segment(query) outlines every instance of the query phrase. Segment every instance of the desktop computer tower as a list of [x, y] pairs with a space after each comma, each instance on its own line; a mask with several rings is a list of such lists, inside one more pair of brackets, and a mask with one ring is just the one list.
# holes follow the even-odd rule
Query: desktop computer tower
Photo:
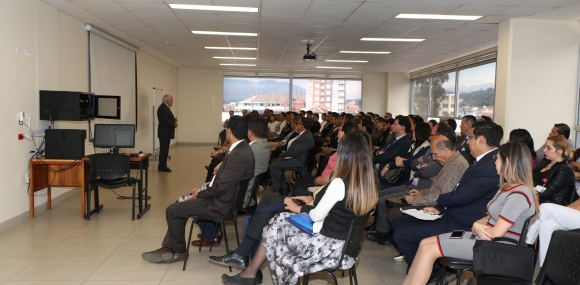
[[68, 129], [47, 129], [45, 132], [45, 158], [50, 159], [79, 159], [85, 156], [85, 148], [86, 130]]

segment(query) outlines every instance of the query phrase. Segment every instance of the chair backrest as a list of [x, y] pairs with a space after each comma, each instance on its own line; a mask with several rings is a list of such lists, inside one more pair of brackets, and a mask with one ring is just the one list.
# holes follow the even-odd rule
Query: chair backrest
[[251, 189], [247, 190], [250, 192], [250, 198], [247, 204], [243, 209], [246, 213], [249, 213], [250, 207], [251, 209], [250, 204], [251, 200], [254, 199], [257, 204], [257, 200], [256, 193], [261, 181], [266, 173], [267, 172], [263, 172], [254, 177], [254, 182]]
[[347, 255], [354, 258], [358, 257], [360, 249], [360, 245], [365, 228], [365, 226], [371, 213], [370, 212], [362, 216], [358, 216], [353, 219], [343, 248], [341, 257], [335, 269], [336, 271], [341, 265], [345, 255]]
[[94, 154], [89, 156], [90, 160], [90, 168], [93, 180], [97, 177], [104, 180], [113, 180], [118, 179], [124, 176], [130, 177], [130, 156], [122, 154], [116, 154], [106, 153], [104, 154]]
[[524, 246], [525, 244], [526, 236], [529, 228], [529, 224], [531, 220], [535, 215], [535, 214], [525, 220], [518, 243], [519, 246]]
[[248, 190], [249, 181], [252, 179], [250, 178], [251, 179], [242, 180], [238, 182], [234, 195], [234, 199], [233, 204], [232, 211], [230, 214], [230, 218], [233, 218], [237, 216], [237, 212], [243, 210], [244, 208], [244, 200], [246, 193]]
[[580, 233], [565, 231], [555, 231], [552, 235], [545, 260], [542, 268], [544, 272], [550, 280], [552, 285], [571, 285], [580, 284], [580, 270], [577, 269], [580, 267]]

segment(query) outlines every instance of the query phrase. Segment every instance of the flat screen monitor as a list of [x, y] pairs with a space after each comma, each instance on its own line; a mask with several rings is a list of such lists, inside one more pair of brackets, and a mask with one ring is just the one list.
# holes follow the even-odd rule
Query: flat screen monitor
[[95, 95], [95, 117], [98, 118], [115, 119], [120, 120], [121, 116], [121, 97], [119, 96], [99, 95]]
[[135, 124], [95, 124], [94, 143], [94, 147], [109, 148], [113, 148], [117, 153], [119, 148], [135, 148]]

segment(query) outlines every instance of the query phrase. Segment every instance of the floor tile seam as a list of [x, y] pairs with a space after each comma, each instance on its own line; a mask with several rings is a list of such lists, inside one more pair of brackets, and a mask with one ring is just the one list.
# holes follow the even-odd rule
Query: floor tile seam
[[[11, 276], [7, 279], [1, 282], [3, 282], [3, 283], [9, 281], [14, 277], [24, 270], [30, 266], [35, 262], [41, 258], [43, 256], [34, 256], [32, 257], [36, 257], [31, 263], [24, 267], [20, 270]], [[28, 257], [27, 255], [26, 257]]]

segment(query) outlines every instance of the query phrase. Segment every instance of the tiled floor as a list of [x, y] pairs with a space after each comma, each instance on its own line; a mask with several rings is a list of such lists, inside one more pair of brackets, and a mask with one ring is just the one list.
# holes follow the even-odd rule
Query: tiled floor
[[[224, 273], [229, 273], [228, 268], [214, 265], [208, 262], [208, 255], [221, 255], [225, 253], [224, 242], [210, 253], [206, 247], [200, 252], [192, 248], [186, 271], [182, 271], [183, 262], [171, 264], [152, 264], [141, 259], [141, 253], [159, 248], [167, 228], [165, 220], [165, 208], [179, 197], [205, 180], [205, 170], [203, 166], [209, 164], [211, 147], [178, 146], [170, 149], [172, 157], [168, 164], [173, 169], [172, 173], [157, 173], [157, 163], [153, 160], [150, 166], [149, 187], [151, 209], [141, 220], [131, 221], [131, 200], [116, 200], [116, 195], [107, 190], [100, 191], [101, 201], [104, 206], [103, 212], [92, 216], [90, 222], [80, 218], [80, 193], [27, 221], [0, 234], [0, 284], [62, 284], [66, 285], [83, 284], [94, 285], [101, 284], [138, 285], [169, 284], [221, 284], [220, 276]], [[362, 251], [356, 266], [360, 284], [368, 285], [381, 284], [400, 285], [405, 275], [406, 263], [392, 261], [397, 252], [391, 247], [380, 246], [370, 242], [363, 242]], [[327, 284], [327, 280], [322, 274], [312, 278], [311, 284]], [[265, 275], [264, 284], [272, 284], [267, 264], [263, 268]], [[235, 248], [235, 234], [232, 226], [228, 230], [231, 246]], [[116, 191], [121, 195], [131, 195], [130, 187]], [[348, 277], [339, 277], [339, 284], [348, 284]], [[239, 224], [241, 231], [242, 217]]]

